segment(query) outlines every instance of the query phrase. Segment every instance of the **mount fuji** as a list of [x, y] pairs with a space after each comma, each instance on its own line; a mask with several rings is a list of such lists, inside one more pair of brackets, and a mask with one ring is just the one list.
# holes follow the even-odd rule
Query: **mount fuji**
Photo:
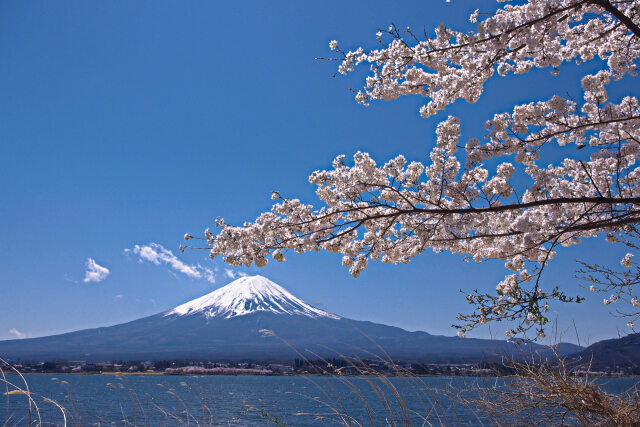
[[206, 319], [217, 318], [227, 319], [259, 312], [305, 316], [313, 318], [323, 318], [340, 319], [339, 316], [314, 308], [291, 294], [279, 285], [261, 276], [254, 276], [250, 277], [243, 277], [213, 292], [179, 306], [165, 313], [165, 316], [175, 315], [180, 316], [202, 314]]
[[[407, 360], [460, 362], [484, 359], [517, 351], [515, 344], [504, 341], [439, 336], [421, 332], [411, 332], [395, 327], [364, 321], [351, 320], [319, 309], [304, 302], [273, 282], [261, 276], [251, 276], [238, 279], [219, 289], [162, 313], [117, 325], [37, 338], [0, 341], [0, 357], [7, 359], [20, 359], [49, 360], [53, 358], [95, 360], [175, 359], [180, 358], [246, 360], [287, 359], [299, 358], [301, 354], [311, 358], [341, 355], [369, 357], [373, 354]], [[583, 348], [570, 344], [563, 344], [557, 350], [567, 355]], [[531, 349], [537, 352], [549, 351], [547, 347], [531, 344]]]

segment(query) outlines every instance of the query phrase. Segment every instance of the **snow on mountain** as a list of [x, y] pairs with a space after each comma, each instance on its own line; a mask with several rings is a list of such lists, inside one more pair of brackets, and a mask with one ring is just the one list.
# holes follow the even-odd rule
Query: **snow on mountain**
[[337, 315], [323, 311], [312, 306], [299, 299], [277, 284], [262, 276], [257, 275], [240, 278], [208, 294], [176, 307], [164, 313], [164, 317], [173, 315], [182, 316], [201, 314], [209, 318], [229, 318], [241, 316], [257, 312], [267, 312], [281, 314], [306, 316], [312, 318], [322, 318], [341, 319]]

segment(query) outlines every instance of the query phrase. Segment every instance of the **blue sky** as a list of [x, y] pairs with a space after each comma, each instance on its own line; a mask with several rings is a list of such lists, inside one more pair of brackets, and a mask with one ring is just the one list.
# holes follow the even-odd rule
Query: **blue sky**
[[[358, 88], [364, 74], [333, 78], [337, 64], [313, 59], [329, 55], [328, 42], [337, 38], [343, 47], [374, 46], [376, 29], [390, 25], [433, 28], [443, 22], [469, 29], [468, 17], [479, 1], [406, 1], [393, 5], [384, 1], [344, 2], [243, 1], [239, 2], [98, 1], [60, 1], [0, 2], [0, 178], [3, 201], [0, 205], [0, 339], [43, 335], [118, 323], [166, 310], [229, 282], [222, 261], [211, 261], [205, 251], [178, 252], [184, 233], [200, 234], [220, 215], [232, 224], [252, 219], [270, 206], [271, 190], [313, 202], [313, 189], [306, 179], [312, 171], [329, 167], [334, 156], [367, 150], [381, 162], [402, 152], [411, 160], [426, 160], [434, 141], [436, 123], [445, 115], [423, 120], [417, 113], [423, 99], [409, 98], [365, 108], [355, 103], [349, 88]], [[344, 316], [452, 336], [456, 313], [468, 309], [459, 289], [493, 289], [504, 274], [502, 263], [464, 264], [458, 256], [426, 254], [403, 267], [374, 264], [357, 279], [352, 279], [334, 254], [289, 256], [287, 263], [236, 272], [265, 275], [302, 298]], [[565, 66], [555, 79], [545, 70], [520, 77], [492, 80], [477, 105], [458, 103], [444, 113], [461, 116], [464, 136], [481, 135], [483, 122], [495, 113], [510, 109], [512, 105], [567, 92], [579, 98], [579, 81], [575, 66]], [[575, 322], [583, 342], [614, 336], [625, 329], [623, 320], [611, 318], [598, 297], [580, 306], [559, 308], [561, 331]], [[593, 241], [561, 252], [547, 273], [548, 283], [564, 285], [569, 293], [583, 293], [572, 278], [576, 258], [617, 263], [626, 249]], [[215, 272], [216, 283], [186, 275], [165, 263], [140, 262], [133, 248], [153, 243], [171, 250], [184, 265], [200, 265]], [[84, 282], [89, 257], [110, 271], [104, 280]], [[504, 325], [494, 325], [469, 334], [476, 337], [504, 336]], [[613, 99], [628, 93], [635, 81], [621, 81], [610, 86]]]

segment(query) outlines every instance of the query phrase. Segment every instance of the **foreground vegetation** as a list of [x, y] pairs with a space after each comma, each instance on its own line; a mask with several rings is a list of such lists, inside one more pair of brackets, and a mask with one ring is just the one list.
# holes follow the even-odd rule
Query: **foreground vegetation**
[[[393, 378], [379, 373], [362, 360], [342, 358], [346, 365], [330, 373], [323, 368], [337, 362], [300, 360], [300, 364], [320, 375], [303, 377], [314, 387], [307, 397], [317, 403], [317, 412], [290, 413], [289, 408], [264, 408], [258, 395], [249, 397], [242, 405], [240, 418], [224, 419], [217, 411], [213, 396], [203, 388], [187, 392], [166, 386], [162, 390], [173, 399], [161, 404], [151, 396], [133, 387], [126, 376], [117, 375], [106, 385], [119, 393], [119, 398], [103, 414], [87, 413], [82, 401], [74, 395], [75, 386], [64, 379], [50, 378], [66, 389], [64, 401], [56, 401], [31, 390], [28, 379], [12, 366], [5, 364], [8, 369], [0, 369], [0, 379], [5, 400], [4, 425], [99, 425], [112, 422], [135, 425], [190, 425], [207, 426], [252, 423], [282, 426], [296, 418], [320, 425], [368, 426], [461, 425], [528, 425], [546, 423], [557, 425], [606, 425], [635, 426], [640, 420], [640, 396], [636, 380], [631, 387], [616, 394], [605, 391], [601, 382], [558, 358], [552, 363], [540, 363], [533, 360], [502, 361], [503, 377], [460, 377], [459, 382], [443, 381], [435, 384], [396, 364]], [[358, 373], [358, 377], [340, 376], [340, 370], [346, 367]]]

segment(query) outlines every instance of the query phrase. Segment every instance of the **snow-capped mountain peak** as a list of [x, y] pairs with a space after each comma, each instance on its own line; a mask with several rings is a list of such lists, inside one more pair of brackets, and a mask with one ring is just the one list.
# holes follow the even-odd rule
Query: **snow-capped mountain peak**
[[341, 317], [316, 308], [299, 299], [277, 284], [262, 276], [257, 275], [242, 277], [215, 291], [165, 312], [165, 316], [175, 315], [182, 316], [198, 314], [204, 315], [208, 318], [231, 318], [257, 312], [269, 312], [278, 314], [301, 315], [313, 318], [325, 317], [336, 319]]

